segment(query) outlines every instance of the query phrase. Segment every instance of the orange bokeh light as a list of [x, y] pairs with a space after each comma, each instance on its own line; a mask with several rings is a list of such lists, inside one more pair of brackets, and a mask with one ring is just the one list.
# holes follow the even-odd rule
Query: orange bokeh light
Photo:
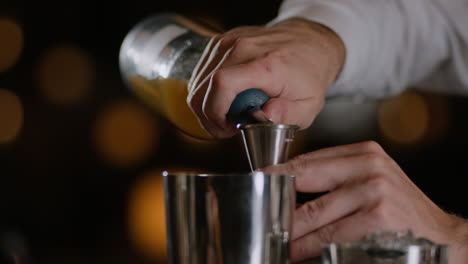
[[147, 172], [141, 177], [131, 189], [129, 195], [129, 212], [128, 219], [129, 237], [133, 244], [141, 253], [150, 258], [161, 260], [167, 259], [167, 244], [166, 221], [163, 180], [162, 172], [166, 171], [170, 174], [187, 173], [193, 174], [198, 173], [206, 173], [199, 169], [154, 169]]
[[38, 65], [37, 74], [39, 88], [43, 96], [49, 101], [55, 104], [64, 105], [76, 104], [83, 100], [90, 90], [94, 85], [95, 77], [95, 64], [88, 54], [80, 48], [70, 44], [65, 44], [51, 48], [45, 52]]
[[94, 132], [97, 149], [102, 158], [114, 166], [121, 168], [126, 168], [136, 165], [141, 162], [150, 155], [159, 140], [159, 130], [155, 119], [145, 108], [138, 104], [128, 101], [116, 101], [105, 108], [99, 115], [97, 119]]
[[164, 195], [162, 177], [162, 170], [156, 170], [146, 173], [136, 184], [130, 192], [129, 203], [129, 235], [134, 245], [144, 254], [149, 257], [159, 258], [157, 259], [165, 258], [167, 242], [166, 237], [166, 231], [164, 201]]
[[420, 142], [424, 137], [428, 131], [430, 119], [429, 107], [423, 96], [415, 92], [406, 92], [398, 96], [384, 100], [379, 106], [378, 115], [378, 121], [379, 127], [384, 137], [390, 141], [399, 144], [412, 144]]
[[19, 98], [12, 92], [4, 89], [0, 89], [0, 144], [8, 143], [12, 141], [16, 138], [19, 133], [21, 129], [23, 124], [24, 112], [22, 104]]
[[23, 40], [24, 42], [23, 32], [20, 26], [16, 23], [10, 19], [0, 18], [0, 72], [5, 72], [11, 68], [18, 60], [21, 54], [23, 47]]

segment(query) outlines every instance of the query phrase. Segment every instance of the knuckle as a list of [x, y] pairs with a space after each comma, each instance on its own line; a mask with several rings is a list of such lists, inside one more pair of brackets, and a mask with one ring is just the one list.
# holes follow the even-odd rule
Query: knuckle
[[266, 57], [265, 58], [261, 58], [257, 60], [254, 61], [254, 66], [255, 66], [254, 70], [257, 74], [272, 73], [273, 69], [273, 61], [270, 59]]
[[324, 204], [323, 203], [320, 199], [316, 199], [305, 204], [302, 208], [302, 213], [306, 221], [314, 223], [316, 218], [320, 215], [320, 213], [323, 209]]
[[249, 49], [256, 44], [256, 39], [253, 37], [239, 37], [238, 39], [237, 37], [236, 43], [234, 47], [234, 51], [239, 51], [241, 52]]
[[336, 229], [335, 225], [331, 224], [329, 225], [327, 225], [321, 228], [317, 231], [317, 235], [320, 242], [324, 244], [328, 244], [334, 241], [335, 233], [336, 233]]
[[289, 56], [289, 53], [287, 49], [283, 48], [279, 47], [281, 48], [277, 48], [265, 54], [265, 59], [266, 57], [267, 61], [276, 61], [283, 64], [287, 64]]
[[376, 206], [373, 209], [370, 213], [371, 219], [376, 223], [382, 226], [382, 227], [386, 227], [387, 226], [387, 222], [389, 218], [389, 215], [387, 207], [381, 202]]
[[287, 57], [288, 53], [286, 48], [280, 47], [278, 47], [273, 50], [267, 53], [266, 52], [266, 57], [274, 58], [278, 59], [279, 58], [283, 58]]
[[361, 148], [366, 152], [373, 153], [382, 153], [383, 151], [383, 149], [377, 142], [373, 141], [368, 141], [360, 143], [361, 144]]
[[288, 171], [296, 175], [303, 171], [307, 169], [308, 163], [308, 159], [306, 155], [300, 155], [291, 160], [290, 162], [286, 163], [288, 167]]
[[227, 79], [227, 75], [225, 71], [222, 69], [220, 69], [213, 73], [212, 77], [211, 75], [210, 89], [219, 89], [219, 87], [223, 87], [225, 84]]
[[225, 35], [230, 36], [237, 36], [246, 32], [250, 32], [254, 31], [258, 29], [262, 29], [262, 27], [258, 26], [238, 26], [240, 27], [236, 27], [232, 29], [231, 29], [225, 33]]
[[285, 53], [286, 52], [281, 49], [275, 49], [275, 50], [265, 53], [263, 57], [262, 57], [257, 60], [256, 61], [259, 71], [265, 72], [272, 73], [273, 71], [276, 67], [275, 66], [283, 64], [284, 66], [287, 62], [287, 57]]
[[238, 38], [238, 39], [235, 43], [229, 55], [229, 59], [234, 60], [242, 60], [246, 53], [248, 53], [251, 48], [252, 42], [251, 44], [251, 40], [244, 38]]
[[377, 175], [373, 177], [367, 182], [368, 190], [370, 196], [375, 197], [382, 197], [387, 196], [390, 192], [391, 185], [389, 181], [384, 177], [377, 174]]
[[365, 163], [370, 169], [370, 170], [374, 172], [382, 170], [383, 166], [386, 164], [387, 160], [382, 155], [375, 153], [368, 153], [363, 155], [363, 160]]

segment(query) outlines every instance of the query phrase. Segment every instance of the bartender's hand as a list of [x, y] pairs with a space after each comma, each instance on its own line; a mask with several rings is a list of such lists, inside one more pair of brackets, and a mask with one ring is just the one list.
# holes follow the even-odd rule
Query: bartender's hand
[[201, 123], [208, 132], [214, 136], [220, 138], [230, 137], [236, 133], [236, 128], [226, 120], [226, 115], [232, 102], [237, 94], [244, 90], [255, 88], [260, 89], [272, 98], [264, 105], [263, 109], [268, 117], [276, 123], [294, 124], [304, 128], [309, 126], [322, 107], [327, 88], [335, 81], [344, 63], [345, 49], [341, 39], [329, 29], [319, 24], [298, 18], [293, 18], [282, 22], [271, 27], [240, 27], [212, 39], [193, 74], [189, 86], [188, 102]]
[[418, 237], [424, 237], [438, 243], [450, 245], [450, 263], [456, 264], [468, 263], [468, 225], [466, 221], [446, 213], [431, 201], [405, 174], [400, 168], [383, 150], [377, 143], [373, 141], [324, 149], [299, 156], [282, 165], [269, 167], [264, 170], [269, 173], [291, 174], [296, 176], [296, 189], [301, 192], [330, 192], [299, 207], [294, 214], [294, 218], [292, 238], [292, 256], [293, 262], [320, 255], [322, 246], [332, 242], [343, 242], [360, 240], [370, 233], [381, 230], [402, 231], [409, 229]]

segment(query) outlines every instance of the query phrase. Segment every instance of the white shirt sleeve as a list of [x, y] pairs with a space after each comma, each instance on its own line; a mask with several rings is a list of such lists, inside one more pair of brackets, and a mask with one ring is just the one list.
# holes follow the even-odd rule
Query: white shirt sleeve
[[339, 78], [329, 90], [328, 96], [347, 95], [361, 95], [373, 97], [384, 97], [398, 93], [410, 86], [417, 86], [424, 89], [446, 93], [468, 94], [468, 0], [284, 0], [277, 17], [272, 23], [292, 17], [302, 17], [323, 24], [337, 33], [344, 42], [346, 49], [346, 60]]

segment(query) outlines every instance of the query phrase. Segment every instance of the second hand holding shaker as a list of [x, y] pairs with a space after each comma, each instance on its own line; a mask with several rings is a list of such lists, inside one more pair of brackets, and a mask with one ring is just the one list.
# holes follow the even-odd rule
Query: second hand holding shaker
[[[193, 72], [211, 38], [216, 32], [211, 31], [181, 16], [174, 14], [160, 14], [149, 17], [138, 24], [127, 34], [121, 47], [119, 60], [122, 76], [134, 93], [164, 116], [185, 133], [198, 138], [209, 139], [210, 137], [200, 125], [185, 101], [188, 95], [187, 86]], [[241, 130], [248, 158], [252, 170], [285, 162], [289, 157], [289, 147], [293, 139], [298, 127], [293, 125], [272, 124], [261, 108], [270, 98], [263, 92], [257, 89], [248, 89], [238, 94], [230, 107], [227, 118]]]

